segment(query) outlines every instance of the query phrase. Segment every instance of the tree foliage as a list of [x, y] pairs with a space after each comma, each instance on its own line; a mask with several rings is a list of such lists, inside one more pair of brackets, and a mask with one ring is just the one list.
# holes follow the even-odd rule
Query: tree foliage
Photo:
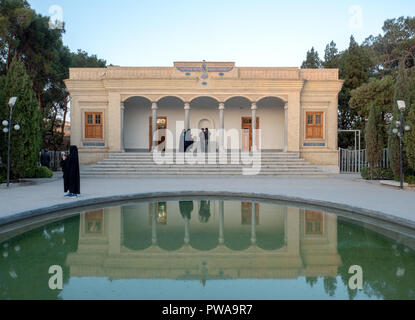
[[[16, 58], [11, 63], [5, 80], [4, 89], [4, 93], [6, 97], [17, 97], [17, 101], [13, 111], [12, 125], [19, 124], [21, 128], [19, 131], [12, 130], [11, 146], [12, 146], [10, 158], [11, 160], [11, 178], [32, 177], [35, 173], [38, 161], [41, 143], [41, 121], [39, 108], [35, 93], [32, 88], [32, 82], [26, 71], [24, 64], [20, 59]], [[4, 105], [6, 118], [9, 119], [10, 107]], [[6, 148], [3, 148], [2, 159], [7, 159]]]
[[63, 80], [69, 78], [69, 67], [106, 67], [106, 62], [93, 55], [89, 56], [86, 52], [80, 50], [76, 53], [72, 53], [63, 43], [62, 39], [65, 29], [49, 28], [49, 18], [36, 13], [25, 0], [0, 0], [0, 75], [7, 75], [11, 61], [18, 58], [24, 62], [27, 71], [32, 81], [32, 87], [36, 94], [37, 101], [42, 114], [42, 118], [46, 119], [42, 130], [43, 146], [48, 149], [57, 150], [62, 146], [64, 128], [69, 109], [69, 96]]
[[379, 167], [382, 160], [385, 133], [384, 135], [384, 128], [382, 118], [382, 113], [376, 105], [372, 105], [370, 109], [368, 121], [365, 132], [366, 151], [370, 170], [371, 179], [373, 179], [373, 170]]
[[322, 63], [320, 59], [317, 51], [316, 51], [313, 46], [310, 51], [307, 52], [306, 60], [303, 62], [301, 67], [302, 69], [309, 68], [313, 69], [322, 67]]

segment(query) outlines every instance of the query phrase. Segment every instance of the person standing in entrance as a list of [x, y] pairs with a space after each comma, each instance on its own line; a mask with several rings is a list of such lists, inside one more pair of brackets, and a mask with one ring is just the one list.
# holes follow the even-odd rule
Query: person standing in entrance
[[65, 192], [70, 192], [64, 196], [70, 198], [77, 197], [80, 193], [80, 176], [79, 163], [78, 148], [75, 146], [70, 146], [70, 153], [65, 163], [65, 176], [64, 180]]

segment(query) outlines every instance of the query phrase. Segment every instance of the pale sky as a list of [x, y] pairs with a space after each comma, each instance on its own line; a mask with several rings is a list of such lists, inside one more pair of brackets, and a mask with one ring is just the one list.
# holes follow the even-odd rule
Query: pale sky
[[172, 66], [174, 61], [235, 61], [237, 66], [300, 66], [308, 51], [313, 45], [323, 59], [325, 46], [333, 39], [338, 47], [341, 51], [348, 46], [350, 35], [354, 35], [359, 43], [369, 36], [381, 33], [384, 20], [401, 16], [415, 16], [415, 0], [397, 0], [391, 1], [377, 0], [331, 0], [324, 1], [294, 0], [290, 1], [264, 0], [212, 0], [208, 1], [168, 0], [28, 0], [32, 7], [39, 13], [57, 18], [61, 15], [66, 27], [64, 42], [73, 52], [79, 48], [106, 60], [110, 64], [125, 66]]

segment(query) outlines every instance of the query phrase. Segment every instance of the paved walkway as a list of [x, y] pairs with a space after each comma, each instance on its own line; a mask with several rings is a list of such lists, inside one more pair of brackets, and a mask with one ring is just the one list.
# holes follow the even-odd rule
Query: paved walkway
[[323, 178], [257, 177], [172, 177], [114, 178], [107, 179], [85, 178], [81, 180], [81, 188], [82, 196], [77, 199], [65, 199], [63, 193], [62, 178], [57, 174], [52, 180], [36, 180], [31, 184], [15, 186], [9, 189], [5, 189], [3, 184], [0, 188], [0, 219], [30, 210], [45, 208], [62, 204], [66, 205], [80, 201], [90, 199], [128, 194], [159, 192], [179, 192], [194, 191], [232, 192], [273, 195], [287, 197], [308, 199], [341, 204], [379, 212], [410, 220], [415, 221], [415, 190], [401, 190], [361, 180], [358, 176], [342, 175]]

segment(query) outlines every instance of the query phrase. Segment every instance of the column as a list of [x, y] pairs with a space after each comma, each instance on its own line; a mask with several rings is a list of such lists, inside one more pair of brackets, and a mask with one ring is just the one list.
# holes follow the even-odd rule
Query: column
[[220, 128], [219, 137], [219, 150], [220, 152], [224, 152], [225, 148], [224, 133], [224, 116], [225, 104], [223, 103], [219, 103], [219, 130]]
[[252, 115], [252, 152], [257, 152], [257, 141], [256, 137], [257, 131], [256, 132], [257, 122], [257, 106], [255, 102], [253, 102], [252, 105], [251, 109]]
[[288, 130], [288, 103], [286, 103], [284, 107], [284, 152], [287, 152], [288, 150], [287, 144]]
[[124, 125], [125, 107], [124, 102], [121, 102], [121, 109], [120, 107], [121, 113], [121, 151], [124, 152], [125, 152], [125, 140]]
[[190, 129], [190, 112], [191, 108], [190, 107], [190, 103], [186, 102], [184, 105], [185, 115], [185, 128], [186, 130]]
[[224, 242], [224, 201], [219, 201], [219, 244], [223, 244]]
[[158, 107], [157, 102], [153, 102], [152, 105], [152, 151], [157, 151], [157, 139], [155, 139], [155, 135], [157, 131], [157, 127], [158, 113], [157, 115]]
[[152, 205], [152, 244], [155, 245], [157, 244], [157, 202], [153, 202]]
[[254, 245], [256, 244], [256, 203], [254, 202], [252, 203], [252, 207], [251, 230], [251, 244]]
[[185, 219], [185, 235], [184, 242], [187, 246], [190, 242], [190, 220], [187, 216]]

